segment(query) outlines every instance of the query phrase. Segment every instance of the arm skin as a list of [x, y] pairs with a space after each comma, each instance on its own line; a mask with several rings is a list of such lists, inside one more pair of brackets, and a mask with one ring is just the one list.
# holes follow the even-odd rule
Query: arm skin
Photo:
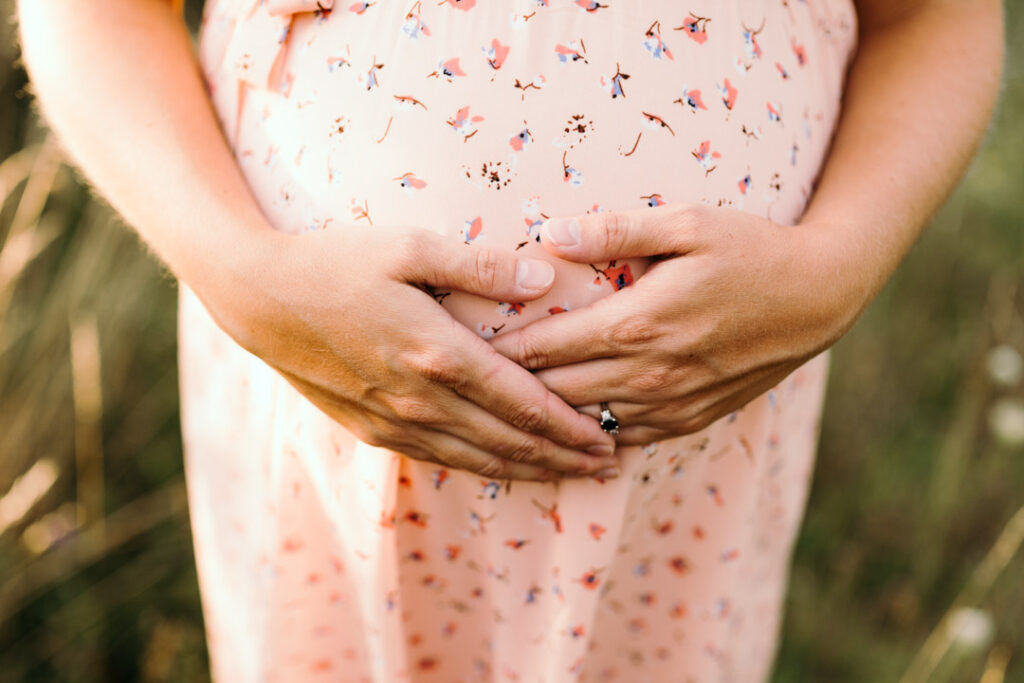
[[584, 263], [629, 257], [660, 257], [635, 283], [590, 306], [541, 320], [489, 341], [496, 350], [535, 372], [546, 385], [583, 413], [599, 417], [598, 403], [605, 400], [622, 425], [617, 440], [620, 445], [634, 445], [697, 431], [756, 398], [844, 335], [885, 285], [928, 221], [961, 176], [983, 136], [998, 94], [1004, 51], [1002, 7], [998, 0], [868, 0], [858, 3], [860, 43], [848, 77], [838, 129], [814, 195], [799, 225], [784, 227], [747, 213], [679, 202], [648, 209], [577, 216], [579, 243], [575, 246], [556, 246], [558, 221], [548, 221], [542, 233], [547, 250], [561, 258]]
[[[466, 246], [419, 227], [383, 226], [369, 235], [359, 231], [325, 230], [296, 237], [274, 230], [260, 211], [221, 132], [196, 63], [188, 33], [169, 0], [19, 0], [18, 10], [24, 59], [44, 114], [77, 164], [172, 272], [198, 295], [216, 320], [242, 347], [265, 360], [318, 407], [365, 442], [493, 478], [551, 479], [555, 472], [586, 475], [617, 464], [613, 441], [592, 419], [573, 410], [529, 372], [497, 354], [480, 337], [454, 320], [420, 285], [456, 288], [498, 300], [530, 300], [548, 292], [555, 273], [548, 263], [516, 258], [513, 252]], [[355, 254], [353, 271], [338, 273], [339, 254]], [[401, 321], [414, 318], [421, 322], [417, 331], [403, 331]]]

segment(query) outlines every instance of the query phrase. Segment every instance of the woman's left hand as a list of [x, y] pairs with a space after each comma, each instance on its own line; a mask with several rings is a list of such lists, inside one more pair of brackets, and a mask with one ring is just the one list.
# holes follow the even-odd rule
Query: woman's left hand
[[548, 388], [585, 414], [598, 418], [604, 401], [620, 422], [619, 445], [636, 445], [696, 432], [775, 386], [800, 365], [832, 345], [854, 322], [868, 302], [864, 265], [844, 263], [842, 251], [829, 243], [829, 226], [783, 226], [749, 213], [697, 204], [674, 203], [636, 210], [590, 213], [573, 219], [552, 219], [545, 223], [542, 242], [551, 254], [570, 261], [593, 264], [628, 257], [655, 257], [649, 269], [631, 285], [586, 307], [545, 318], [489, 340], [498, 352], [534, 371]]

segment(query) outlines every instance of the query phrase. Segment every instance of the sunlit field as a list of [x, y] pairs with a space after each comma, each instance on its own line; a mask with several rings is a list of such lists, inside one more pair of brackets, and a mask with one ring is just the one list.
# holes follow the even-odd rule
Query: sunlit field
[[[1024, 40], [1024, 2], [1009, 2], [1007, 9], [1008, 63], [1000, 106], [988, 138], [965, 179], [871, 308], [835, 348], [814, 484], [795, 556], [775, 682], [1024, 682], [1024, 248]], [[187, 514], [177, 407], [176, 282], [82, 181], [38, 119], [19, 59], [13, 24], [4, 21], [0, 41], [0, 681], [208, 681], [206, 649]], [[0, 0], [0, 16], [11, 17], [13, 2]], [[188, 9], [194, 26], [201, 2]]]

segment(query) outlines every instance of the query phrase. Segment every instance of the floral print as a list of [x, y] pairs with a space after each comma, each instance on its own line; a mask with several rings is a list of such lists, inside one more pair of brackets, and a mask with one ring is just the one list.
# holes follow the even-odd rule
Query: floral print
[[[547, 483], [494, 481], [368, 446], [319, 411], [270, 368], [223, 333], [185, 283], [180, 283], [179, 323], [182, 417], [191, 515], [213, 672], [218, 681], [763, 681], [773, 659], [790, 551], [813, 467], [829, 354], [820, 354], [763, 395], [698, 433], [620, 450], [624, 475]], [[456, 291], [435, 291], [437, 303], [485, 339], [613, 294], [643, 276], [646, 258], [577, 265], [546, 255], [538, 229], [546, 218], [687, 201], [734, 207], [789, 225], [800, 218], [828, 149], [857, 28], [850, 0], [695, 0], [482, 0], [337, 2], [301, 0], [208, 0], [199, 47], [201, 67], [227, 137], [263, 211], [279, 231], [370, 230], [385, 224], [428, 227], [461, 242], [502, 247], [554, 263], [557, 284], [542, 300], [495, 302]]]

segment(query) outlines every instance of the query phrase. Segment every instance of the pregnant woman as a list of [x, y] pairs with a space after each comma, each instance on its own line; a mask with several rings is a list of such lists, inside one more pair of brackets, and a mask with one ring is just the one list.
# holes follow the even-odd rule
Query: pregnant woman
[[78, 163], [179, 279], [182, 420], [191, 515], [213, 672], [217, 681], [759, 681], [767, 678], [775, 649], [789, 557], [813, 466], [830, 348], [874, 298], [965, 166], [982, 134], [997, 91], [1002, 41], [999, 3], [711, 0], [377, 0], [207, 0], [196, 66], [186, 34], [169, 6], [152, 0], [25, 0], [19, 4], [26, 61], [45, 112]]

